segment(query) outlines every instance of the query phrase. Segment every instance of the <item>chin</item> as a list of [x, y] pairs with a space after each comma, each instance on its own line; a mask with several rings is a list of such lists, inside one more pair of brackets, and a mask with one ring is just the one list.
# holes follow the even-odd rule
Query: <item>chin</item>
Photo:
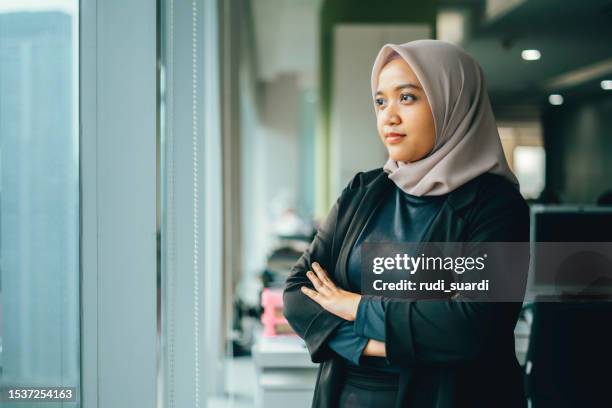
[[396, 149], [390, 148], [392, 149], [388, 149], [389, 157], [391, 159], [398, 162], [410, 162], [414, 161], [414, 159], [411, 154], [407, 154], [406, 152], [398, 152], [394, 150]]

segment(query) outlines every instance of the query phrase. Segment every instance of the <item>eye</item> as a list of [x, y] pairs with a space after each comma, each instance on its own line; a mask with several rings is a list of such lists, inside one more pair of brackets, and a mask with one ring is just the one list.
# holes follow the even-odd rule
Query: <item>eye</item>
[[412, 98], [410, 99], [415, 100], [417, 99], [414, 95], [410, 94], [401, 94], [400, 99], [400, 101], [408, 101], [408, 98]]
[[381, 106], [384, 104], [384, 99], [382, 98], [376, 98], [375, 100], [375, 104], [380, 107]]

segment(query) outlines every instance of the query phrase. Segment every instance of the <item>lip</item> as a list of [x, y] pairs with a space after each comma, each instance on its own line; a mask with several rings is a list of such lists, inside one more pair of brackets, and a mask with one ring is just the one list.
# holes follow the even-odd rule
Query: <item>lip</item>
[[399, 133], [391, 132], [390, 132], [385, 134], [385, 139], [387, 143], [392, 144], [398, 143], [407, 135]]

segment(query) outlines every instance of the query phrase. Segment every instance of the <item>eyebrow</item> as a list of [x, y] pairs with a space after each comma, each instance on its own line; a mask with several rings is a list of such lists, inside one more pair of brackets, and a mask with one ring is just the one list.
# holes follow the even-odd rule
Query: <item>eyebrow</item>
[[[413, 88], [417, 90], [418, 90], [422, 89], [418, 86], [414, 84], [408, 83], [404, 84], [401, 84], [395, 87], [394, 90], [395, 91], [406, 88]], [[375, 95], [383, 94], [383, 92], [379, 90], [378, 90]]]

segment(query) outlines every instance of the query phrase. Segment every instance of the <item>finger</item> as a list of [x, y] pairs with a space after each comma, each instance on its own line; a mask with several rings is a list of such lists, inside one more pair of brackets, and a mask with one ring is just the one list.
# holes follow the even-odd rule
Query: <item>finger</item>
[[327, 272], [316, 262], [315, 261], [312, 265], [314, 270], [317, 275], [317, 276], [324, 285], [331, 289], [335, 289], [336, 288], [335, 283], [331, 280], [327, 274]]
[[316, 274], [312, 271], [308, 271], [306, 274], [307, 276], [313, 284], [313, 285], [318, 292], [325, 295], [329, 294], [329, 288], [323, 284], [323, 283]]
[[319, 295], [318, 292], [315, 291], [305, 286], [302, 286], [301, 289], [302, 293], [303, 293], [313, 300], [318, 303], [318, 299]]
[[323, 286], [323, 285], [318, 276], [311, 271], [307, 271], [306, 274], [306, 275], [313, 284], [315, 288], [315, 289], [319, 290], [319, 288]]

